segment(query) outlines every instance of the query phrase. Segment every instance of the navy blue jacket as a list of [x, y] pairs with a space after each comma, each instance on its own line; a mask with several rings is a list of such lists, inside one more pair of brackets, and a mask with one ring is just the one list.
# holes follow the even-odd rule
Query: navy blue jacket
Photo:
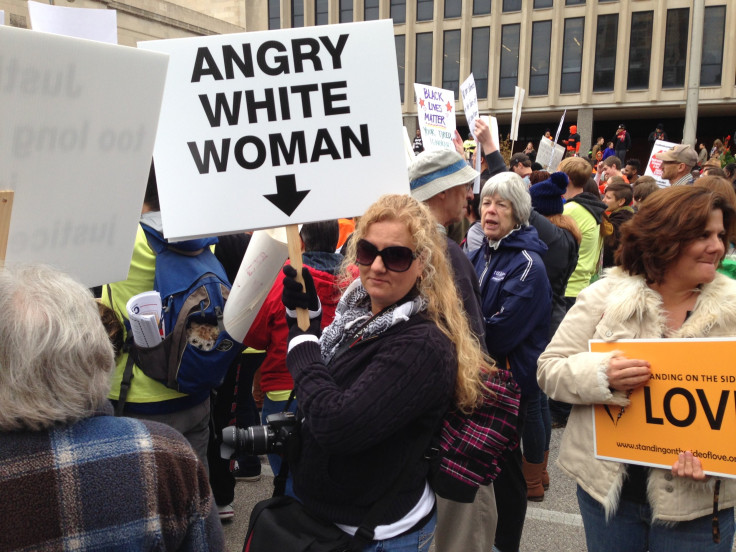
[[536, 379], [537, 360], [548, 344], [551, 312], [551, 288], [542, 259], [547, 250], [546, 245], [539, 239], [536, 229], [531, 226], [524, 226], [502, 239], [496, 251], [490, 247], [486, 237], [481, 248], [470, 253], [469, 257], [479, 277], [481, 296], [481, 308], [486, 324], [486, 342], [489, 353], [500, 366], [508, 364], [524, 395], [538, 390]]

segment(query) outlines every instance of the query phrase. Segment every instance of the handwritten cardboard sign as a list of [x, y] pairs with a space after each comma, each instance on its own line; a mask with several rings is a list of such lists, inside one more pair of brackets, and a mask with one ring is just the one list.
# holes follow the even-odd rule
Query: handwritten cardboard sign
[[670, 469], [680, 451], [689, 450], [700, 458], [706, 473], [726, 477], [736, 477], [736, 374], [733, 361], [736, 356], [736, 339], [665, 339], [661, 340], [627, 340], [615, 342], [590, 341], [590, 349], [594, 352], [622, 351], [626, 357], [650, 361], [652, 374], [649, 384], [633, 392], [630, 397], [631, 405], [625, 408], [612, 405], [596, 405], [594, 409], [595, 449], [596, 458]]
[[149, 172], [168, 59], [163, 55], [130, 48], [4, 26], [0, 26], [0, 189], [15, 190], [8, 240], [6, 263], [46, 263], [72, 274], [89, 286], [126, 279]]
[[453, 138], [456, 127], [455, 104], [455, 95], [453, 91], [422, 84], [416, 83], [414, 85], [417, 102], [419, 125], [425, 150], [442, 149], [454, 149]]
[[171, 55], [155, 152], [164, 233], [167, 237], [181, 239], [360, 215], [380, 194], [409, 192], [405, 157], [393, 28], [390, 20], [146, 42], [138, 47]]

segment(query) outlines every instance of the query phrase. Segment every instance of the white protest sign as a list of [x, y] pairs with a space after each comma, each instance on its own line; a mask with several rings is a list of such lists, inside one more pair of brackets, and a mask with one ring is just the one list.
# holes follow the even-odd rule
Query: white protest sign
[[404, 147], [406, 158], [407, 169], [411, 164], [414, 160], [415, 155], [413, 151], [413, 146], [410, 138], [409, 137], [408, 130], [404, 125], [403, 129]]
[[488, 126], [491, 134], [491, 138], [494, 144], [499, 145], [499, 137], [498, 122], [496, 117], [492, 116], [479, 116]]
[[169, 239], [181, 239], [360, 215], [381, 194], [410, 192], [403, 149], [402, 122], [392, 21], [381, 21], [145, 42], [138, 47], [171, 54], [155, 154], [164, 232]]
[[150, 166], [168, 59], [164, 56], [129, 48], [3, 26], [0, 30], [0, 149], [0, 189], [15, 190], [6, 263], [29, 262], [50, 264], [75, 276], [88, 286], [126, 279]]
[[[475, 120], [479, 115], [476, 86], [472, 72], [467, 79], [460, 85], [461, 96], [463, 101], [463, 106], [465, 113], [466, 119], [474, 140], [478, 142], [475, 132]], [[473, 157], [475, 170], [480, 173], [481, 157], [480, 152], [476, 147], [476, 153]], [[475, 194], [480, 193], [480, 174], [474, 179], [473, 189]]]
[[653, 147], [645, 170], [644, 175], [650, 176], [654, 178], [660, 188], [670, 187], [669, 180], [662, 178], [662, 161], [654, 158], [654, 155], [663, 151], [668, 151], [674, 148], [677, 144], [660, 140], [656, 140]]
[[549, 139], [543, 136], [540, 141], [536, 158], [536, 161], [544, 167], [548, 171], [555, 171], [563, 157], [566, 149], [560, 144], [556, 144]]
[[512, 119], [510, 137], [512, 141], [516, 141], [518, 138], [518, 130], [525, 93], [525, 89], [515, 86], [515, 94], [512, 112]]
[[110, 43], [117, 44], [117, 23], [116, 10], [100, 9], [93, 9], [59, 6], [29, 0], [27, 3], [32, 30]]
[[566, 109], [565, 109], [562, 114], [555, 136], [554, 141], [555, 145], [558, 142], [559, 136], [563, 126], [564, 121], [566, 114]]
[[463, 106], [467, 122], [474, 139], [477, 141], [474, 130], [475, 119], [479, 116], [476, 86], [472, 72], [467, 79], [460, 85], [461, 96], [463, 102]]
[[415, 83], [414, 85], [417, 101], [419, 125], [425, 150], [444, 149], [455, 149], [453, 139], [456, 127], [455, 109], [455, 99], [454, 92], [426, 85]]

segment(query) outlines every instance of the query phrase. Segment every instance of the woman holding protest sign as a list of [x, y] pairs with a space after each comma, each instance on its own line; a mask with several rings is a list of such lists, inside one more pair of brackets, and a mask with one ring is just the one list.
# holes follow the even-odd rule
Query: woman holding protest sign
[[733, 543], [736, 481], [704, 476], [708, 465], [687, 451], [681, 452], [670, 470], [596, 459], [592, 410], [595, 404], [609, 405], [613, 416], [622, 417], [630, 403], [631, 392], [648, 384], [652, 374], [648, 359], [627, 358], [620, 352], [605, 353], [589, 352], [588, 339], [607, 340], [716, 337], [736, 336], [736, 283], [715, 271], [724, 256], [736, 214], [723, 196], [702, 188], [682, 186], [665, 189], [651, 195], [631, 221], [622, 225], [621, 245], [616, 253], [618, 265], [581, 293], [539, 361], [538, 380], [543, 390], [552, 398], [574, 404], [561, 445], [559, 464], [578, 484], [577, 493], [589, 550], [601, 551], [664, 550], [676, 552], [698, 550], [730, 551]]
[[[478, 343], [467, 323], [445, 254], [446, 240], [439, 232], [434, 218], [423, 204], [406, 195], [382, 196], [361, 218], [348, 248], [344, 272], [348, 285], [336, 309], [334, 322], [319, 336], [320, 305], [308, 272], [303, 271], [306, 293], [302, 292], [293, 268], [285, 266], [284, 297], [290, 327], [287, 366], [294, 380], [301, 420], [299, 453], [293, 460], [295, 494], [310, 511], [337, 524], [345, 532], [352, 534], [370, 517], [377, 520], [372, 543], [364, 550], [429, 550], [435, 526], [435, 497], [427, 482], [428, 466], [423, 454], [451, 402], [469, 411], [481, 396], [480, 369], [490, 369]], [[310, 309], [310, 328], [303, 332], [290, 315], [295, 307]], [[355, 279], [353, 266], [357, 264], [360, 278]]]

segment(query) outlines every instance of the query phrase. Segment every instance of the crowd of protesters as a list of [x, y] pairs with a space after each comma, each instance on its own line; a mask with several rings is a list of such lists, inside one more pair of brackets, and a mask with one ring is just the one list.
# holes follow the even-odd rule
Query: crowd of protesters
[[[122, 537], [136, 550], [224, 550], [221, 521], [232, 519], [235, 475], [257, 480], [261, 461], [256, 457], [219, 458], [219, 433], [226, 425], [255, 426], [271, 414], [289, 410], [302, 419], [299, 450], [288, 457], [292, 469], [285, 492], [353, 536], [377, 503], [384, 507], [367, 550], [427, 550], [434, 539], [436, 551], [518, 552], [528, 501], [542, 501], [551, 488], [548, 468], [551, 428], [565, 427], [558, 464], [575, 482], [589, 550], [731, 550], [734, 538], [735, 480], [705, 475], [707, 462], [684, 450], [669, 470], [595, 458], [591, 409], [598, 403], [624, 412], [633, 393], [651, 379], [650, 361], [588, 351], [588, 339], [736, 337], [736, 264], [733, 243], [736, 220], [735, 169], [727, 146], [680, 145], [653, 155], [660, 168], [659, 180], [643, 174], [641, 161], [626, 157], [632, 139], [622, 123], [607, 147], [600, 137], [588, 157], [581, 157], [576, 125], [571, 125], [564, 160], [548, 171], [536, 162], [533, 142], [505, 162], [486, 124], [478, 118], [472, 145], [455, 134], [455, 150], [424, 150], [418, 132], [408, 173], [411, 194], [382, 197], [343, 234], [338, 220], [305, 225], [301, 231], [304, 289], [287, 263], [244, 341], [250, 348], [233, 363], [221, 389], [199, 394], [178, 393], [137, 369], [117, 413], [124, 369], [133, 362], [121, 336], [127, 299], [154, 286], [155, 255], [142, 229], [138, 234], [127, 280], [105, 286], [99, 301], [72, 279], [44, 266], [0, 270], [0, 467], [0, 517], [19, 521], [0, 536], [0, 550], [60, 549], [72, 537], [82, 550], [112, 549]], [[522, 392], [516, 427], [521, 444], [502, 458], [500, 475], [468, 504], [437, 498], [427, 480], [428, 462], [409, 453], [416, 447], [429, 448], [449, 408], [473, 411], [484, 392], [480, 373], [507, 369]], [[233, 281], [249, 238], [217, 243], [218, 256]], [[153, 165], [140, 219], [144, 224], [162, 229]], [[310, 311], [309, 328], [296, 325], [295, 308]], [[273, 453], [268, 458], [275, 474], [285, 459]], [[661, 123], [648, 142], [668, 139]], [[253, 398], [256, 387], [266, 394], [259, 406]], [[470, 165], [480, 155], [480, 173]], [[392, 492], [389, 506], [380, 499]]]

